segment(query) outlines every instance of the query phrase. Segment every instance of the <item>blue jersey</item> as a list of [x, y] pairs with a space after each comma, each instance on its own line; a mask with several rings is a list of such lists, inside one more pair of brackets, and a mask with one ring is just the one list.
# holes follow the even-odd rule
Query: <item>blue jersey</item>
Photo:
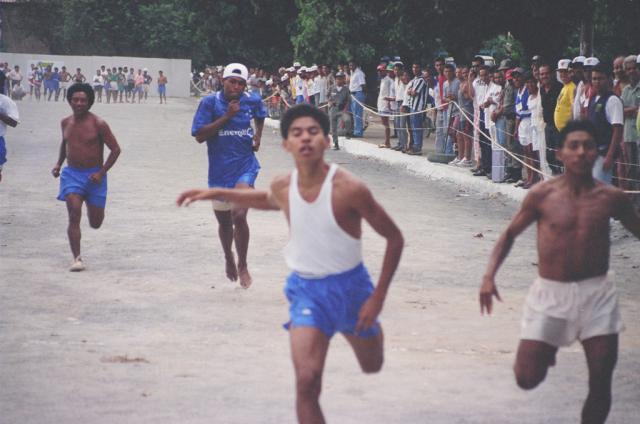
[[[210, 187], [233, 187], [248, 173], [257, 174], [260, 167], [253, 151], [253, 141], [254, 131], [250, 124], [253, 118], [263, 119], [268, 115], [261, 99], [257, 96], [247, 93], [243, 93], [240, 98], [240, 110], [219, 130], [217, 134], [207, 140], [209, 164], [208, 182]], [[227, 112], [228, 104], [221, 90], [202, 98], [193, 120], [191, 133], [193, 137], [203, 127], [222, 117]]]

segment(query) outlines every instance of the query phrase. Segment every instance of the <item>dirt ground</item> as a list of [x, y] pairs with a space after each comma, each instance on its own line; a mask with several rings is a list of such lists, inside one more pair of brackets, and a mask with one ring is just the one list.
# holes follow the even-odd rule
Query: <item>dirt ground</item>
[[[189, 136], [195, 101], [169, 99], [169, 105], [157, 105], [155, 99], [144, 105], [95, 105], [94, 111], [108, 120], [124, 151], [109, 176], [109, 195], [103, 228], [92, 231], [83, 216], [82, 252], [88, 268], [84, 273], [67, 272], [71, 258], [66, 237], [67, 210], [56, 198], [59, 183], [50, 174], [60, 143], [59, 120], [70, 111], [67, 105], [20, 102], [21, 124], [6, 135], [9, 153], [0, 188], [0, 423], [294, 423], [294, 377], [289, 357], [288, 335], [281, 326], [287, 319], [287, 306], [282, 290], [287, 271], [281, 252], [287, 240], [287, 227], [281, 213], [251, 212], [250, 266], [255, 284], [247, 291], [224, 279], [224, 265], [209, 204], [178, 210], [173, 203], [180, 190], [206, 185], [206, 149]], [[517, 242], [498, 277], [503, 299], [492, 317], [480, 317], [476, 292], [493, 243], [518, 206], [511, 201], [468, 193], [458, 187], [418, 178], [397, 168], [331, 151], [327, 157], [362, 177], [399, 224], [406, 238], [406, 249], [381, 318], [386, 335], [386, 362], [381, 374], [363, 376], [349, 347], [339, 335], [332, 342], [325, 373], [322, 402], [329, 423], [576, 423], [587, 389], [586, 365], [579, 343], [560, 351], [557, 364], [541, 387], [528, 393], [516, 388], [511, 369], [517, 343], [522, 303], [528, 287], [536, 275], [535, 229], [530, 229]], [[638, 275], [640, 243], [614, 225], [611, 264], [616, 273], [626, 331], [622, 336], [610, 423], [636, 423], [640, 407], [640, 292]], [[271, 178], [290, 169], [293, 163], [281, 149], [275, 130], [265, 129], [258, 187], [266, 187]], [[379, 273], [384, 243], [369, 227], [364, 234], [365, 258], [374, 279]]]

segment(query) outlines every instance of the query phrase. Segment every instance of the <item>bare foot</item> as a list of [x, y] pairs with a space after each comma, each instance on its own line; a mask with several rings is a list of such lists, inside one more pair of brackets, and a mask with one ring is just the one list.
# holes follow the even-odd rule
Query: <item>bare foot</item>
[[233, 256], [226, 258], [226, 274], [227, 278], [231, 281], [237, 281], [238, 279], [238, 271], [236, 265], [235, 260]]
[[238, 270], [241, 288], [247, 289], [251, 286], [252, 282], [252, 278], [246, 266], [242, 267], [239, 267]]

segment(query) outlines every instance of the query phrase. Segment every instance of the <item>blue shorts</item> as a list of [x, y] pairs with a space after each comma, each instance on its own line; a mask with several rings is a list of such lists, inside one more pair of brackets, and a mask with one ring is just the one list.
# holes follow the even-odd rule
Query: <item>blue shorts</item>
[[92, 183], [89, 179], [90, 175], [102, 169], [99, 167], [84, 169], [80, 169], [67, 166], [62, 171], [60, 175], [60, 190], [57, 199], [65, 202], [67, 194], [77, 194], [83, 197], [87, 203], [102, 208], [106, 206], [107, 185], [107, 176], [105, 175], [99, 184]]
[[162, 95], [166, 94], [166, 86], [164, 85], [159, 85], [158, 87], [158, 91], [160, 95]]
[[242, 183], [247, 185], [251, 187], [255, 187], [255, 182], [258, 176], [259, 168], [257, 169], [252, 168], [252, 169], [240, 175], [234, 182], [226, 183], [222, 183], [209, 180], [208, 183], [209, 188], [219, 187], [226, 188], [234, 188], [238, 184]]
[[[289, 310], [290, 320], [283, 326], [286, 328], [304, 326], [317, 328], [330, 338], [337, 332], [354, 335], [360, 309], [364, 303], [371, 295], [374, 289], [366, 267], [362, 263], [356, 267], [346, 272], [317, 279], [307, 279], [294, 272], [288, 276], [284, 292], [290, 304]], [[369, 337], [376, 336], [381, 331], [378, 321], [372, 327], [357, 334], [361, 337]]]
[[5, 141], [3, 136], [0, 136], [0, 166], [7, 162], [6, 155], [7, 152], [6, 147]]

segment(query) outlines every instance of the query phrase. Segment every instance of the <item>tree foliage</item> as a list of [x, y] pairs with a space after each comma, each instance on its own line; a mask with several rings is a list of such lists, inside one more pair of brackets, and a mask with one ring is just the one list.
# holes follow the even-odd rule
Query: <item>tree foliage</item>
[[594, 52], [603, 59], [639, 48], [640, 0], [565, 0], [561, 3], [542, 0], [396, 0], [392, 2], [380, 0], [218, 0], [37, 0], [22, 3], [22, 19], [32, 34], [46, 41], [53, 53], [74, 54], [151, 56], [189, 58], [197, 65], [223, 63], [234, 60], [271, 67], [290, 63], [294, 58], [306, 62], [342, 62], [354, 57], [363, 64], [374, 64], [382, 55], [401, 55], [405, 61], [431, 61], [437, 51], [446, 51], [460, 62], [466, 62], [481, 49], [489, 46], [504, 56], [505, 35], [509, 32], [523, 44], [516, 52], [524, 59], [536, 53], [552, 59], [577, 51], [578, 37], [582, 20], [594, 21]]

